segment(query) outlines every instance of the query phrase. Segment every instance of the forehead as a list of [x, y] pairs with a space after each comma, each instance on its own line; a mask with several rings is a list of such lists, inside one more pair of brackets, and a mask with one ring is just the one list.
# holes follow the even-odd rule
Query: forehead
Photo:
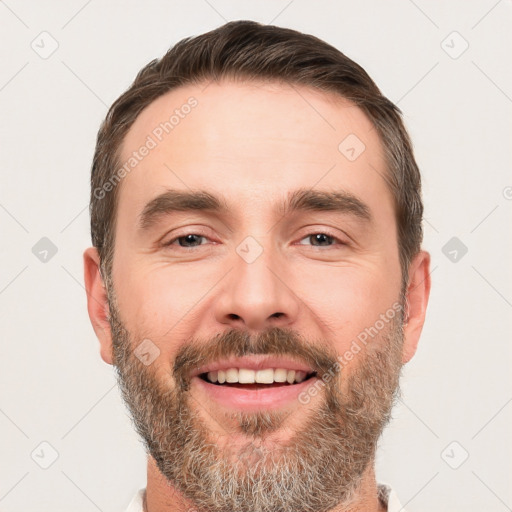
[[119, 208], [141, 211], [148, 200], [168, 189], [197, 189], [221, 191], [223, 197], [231, 197], [241, 205], [263, 203], [296, 188], [344, 189], [356, 195], [379, 195], [389, 207], [392, 201], [384, 180], [385, 168], [381, 141], [371, 122], [359, 108], [339, 96], [296, 85], [269, 83], [224, 81], [220, 83], [205, 83], [180, 87], [155, 100], [140, 114], [125, 137], [121, 150], [120, 164], [128, 171], [121, 182], [119, 193]]

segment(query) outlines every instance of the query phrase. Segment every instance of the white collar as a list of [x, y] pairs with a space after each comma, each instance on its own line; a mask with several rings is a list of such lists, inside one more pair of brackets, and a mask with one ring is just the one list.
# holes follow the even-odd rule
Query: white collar
[[378, 483], [378, 497], [383, 503], [387, 505], [387, 512], [406, 512], [399, 500], [396, 494], [389, 484], [383, 483]]

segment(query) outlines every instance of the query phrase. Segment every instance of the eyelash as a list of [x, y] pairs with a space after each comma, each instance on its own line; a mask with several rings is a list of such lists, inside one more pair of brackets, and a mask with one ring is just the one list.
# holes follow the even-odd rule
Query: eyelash
[[[178, 236], [163, 244], [164, 247], [171, 247], [174, 245], [181, 250], [189, 251], [196, 248], [207, 244], [200, 244], [196, 246], [188, 247], [175, 244], [178, 240], [185, 238], [188, 236], [193, 235], [201, 238], [208, 239], [208, 237], [199, 233], [189, 232]], [[300, 241], [304, 240], [305, 238], [309, 238], [315, 235], [325, 235], [329, 238], [339, 243], [339, 245], [348, 245], [348, 244], [332, 234], [328, 231], [319, 231], [310, 233], [301, 238]], [[332, 245], [326, 246], [317, 246], [311, 245], [309, 246], [317, 248], [328, 247], [333, 247]], [[306, 245], [304, 244], [298, 244], [301, 245]]]

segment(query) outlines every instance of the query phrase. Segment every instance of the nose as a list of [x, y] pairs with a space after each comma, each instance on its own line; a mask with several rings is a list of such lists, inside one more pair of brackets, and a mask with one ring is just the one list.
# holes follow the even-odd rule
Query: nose
[[254, 334], [274, 327], [291, 327], [297, 320], [301, 306], [301, 300], [293, 289], [293, 279], [289, 271], [280, 259], [278, 255], [269, 248], [264, 248], [263, 252], [253, 261], [245, 259], [237, 253], [233, 258], [233, 267], [221, 284], [215, 303], [215, 317], [218, 322], [236, 328], [242, 328]]

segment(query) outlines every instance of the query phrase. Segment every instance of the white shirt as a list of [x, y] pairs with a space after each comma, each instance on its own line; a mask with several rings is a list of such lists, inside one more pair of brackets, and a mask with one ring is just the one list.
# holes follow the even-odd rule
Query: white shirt
[[[395, 493], [389, 485], [381, 483], [382, 484], [378, 484], [378, 495], [382, 502], [387, 505], [387, 512], [406, 512], [401, 505]], [[125, 512], [143, 512], [143, 499], [145, 491], [145, 488], [141, 488], [135, 495]]]

